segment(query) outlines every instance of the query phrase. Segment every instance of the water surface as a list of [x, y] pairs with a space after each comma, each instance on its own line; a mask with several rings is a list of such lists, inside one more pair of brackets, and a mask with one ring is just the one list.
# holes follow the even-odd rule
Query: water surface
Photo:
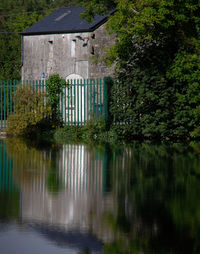
[[179, 144], [172, 144], [156, 145], [145, 143], [137, 143], [127, 146], [116, 146], [102, 145], [97, 147], [77, 144], [71, 144], [46, 148], [39, 148], [28, 145], [19, 140], [9, 139], [0, 142], [0, 253], [5, 254], [59, 253], [78, 254], [91, 253], [98, 254], [102, 253], [109, 254], [134, 253], [183, 254], [200, 253], [200, 145], [194, 143], [189, 145]]

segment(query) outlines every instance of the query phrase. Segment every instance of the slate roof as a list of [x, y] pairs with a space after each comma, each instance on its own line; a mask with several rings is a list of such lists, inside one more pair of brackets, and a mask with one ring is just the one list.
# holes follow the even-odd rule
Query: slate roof
[[81, 18], [80, 15], [84, 10], [84, 7], [65, 7], [67, 8], [62, 8], [55, 11], [40, 21], [36, 23], [21, 33], [23, 35], [29, 35], [46, 34], [65, 33], [86, 32], [91, 32], [98, 28], [100, 26], [107, 21], [107, 15], [102, 16], [100, 15], [96, 15], [92, 23], [87, 22], [86, 20]]

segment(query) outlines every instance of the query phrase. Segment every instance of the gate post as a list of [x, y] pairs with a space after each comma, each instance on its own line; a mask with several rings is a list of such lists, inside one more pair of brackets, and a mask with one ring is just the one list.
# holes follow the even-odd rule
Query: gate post
[[112, 82], [112, 78], [110, 77], [104, 77], [103, 80], [103, 113], [106, 126], [106, 130], [109, 130], [110, 124], [109, 106], [110, 93]]

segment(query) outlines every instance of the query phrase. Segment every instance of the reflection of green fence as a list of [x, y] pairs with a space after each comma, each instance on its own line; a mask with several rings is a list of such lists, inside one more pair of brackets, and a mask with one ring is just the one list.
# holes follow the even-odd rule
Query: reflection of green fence
[[13, 178], [14, 170], [14, 157], [10, 158], [7, 153], [6, 151], [6, 147], [5, 143], [1, 142], [0, 143], [0, 192], [3, 191], [12, 191], [16, 190], [16, 189]]
[[107, 177], [108, 177], [108, 161], [104, 152], [104, 154], [97, 152], [94, 148], [92, 151], [87, 149], [87, 147], [83, 145], [75, 145], [77, 144], [71, 145], [64, 145], [63, 149], [59, 155], [59, 175], [62, 180], [62, 185], [73, 195], [95, 195], [100, 196], [109, 189], [109, 185]]
[[[100, 117], [98, 116], [104, 115], [106, 120], [108, 113], [107, 93], [107, 89], [106, 79], [88, 79], [86, 80], [68, 80], [69, 86], [63, 89], [63, 94], [60, 99], [60, 113], [61, 117], [66, 125], [82, 125], [93, 116]], [[0, 129], [6, 127], [6, 121], [11, 113], [14, 113], [15, 109], [14, 104], [14, 93], [18, 87], [29, 86], [35, 91], [46, 91], [46, 86], [44, 81], [24, 81], [26, 82], [18, 81], [0, 81]]]

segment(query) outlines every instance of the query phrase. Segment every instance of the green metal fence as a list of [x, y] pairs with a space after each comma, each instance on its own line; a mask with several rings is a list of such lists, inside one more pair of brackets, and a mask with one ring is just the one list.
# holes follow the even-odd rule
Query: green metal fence
[[[106, 79], [88, 79], [86, 80], [68, 80], [69, 85], [65, 88], [63, 88], [63, 94], [60, 98], [60, 115], [64, 123], [69, 126], [72, 125], [85, 125], [86, 121], [94, 117], [99, 117], [103, 115], [107, 120], [108, 112], [108, 105], [107, 86]], [[46, 91], [46, 86], [45, 81], [0, 81], [0, 129], [5, 129], [7, 120], [10, 114], [14, 114], [15, 112], [14, 100], [15, 92], [19, 87], [23, 87], [27, 86], [31, 87], [35, 91], [42, 91], [47, 92], [48, 97], [48, 91]]]

